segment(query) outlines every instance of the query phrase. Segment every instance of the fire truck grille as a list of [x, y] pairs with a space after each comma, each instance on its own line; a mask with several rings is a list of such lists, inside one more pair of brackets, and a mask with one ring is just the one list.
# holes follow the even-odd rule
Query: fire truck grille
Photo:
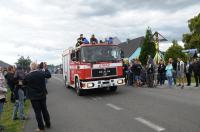
[[117, 74], [116, 69], [117, 68], [108, 68], [104, 69], [93, 69], [92, 72], [92, 77], [102, 77], [109, 76], [113, 76]]

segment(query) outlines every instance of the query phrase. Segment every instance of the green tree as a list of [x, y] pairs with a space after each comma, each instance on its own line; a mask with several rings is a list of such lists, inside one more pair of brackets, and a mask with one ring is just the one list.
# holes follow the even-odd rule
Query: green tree
[[188, 25], [190, 32], [190, 33], [183, 34], [183, 42], [185, 43], [184, 47], [185, 45], [185, 49], [197, 48], [199, 52], [200, 50], [200, 14], [199, 12], [198, 16], [196, 16], [188, 21]]
[[142, 64], [142, 65], [146, 65], [147, 63], [148, 55], [151, 55], [151, 57], [154, 57], [156, 53], [155, 43], [153, 42], [152, 33], [151, 29], [149, 27], [146, 31], [146, 33], [144, 42], [141, 47], [141, 52], [139, 58]]
[[21, 56], [16, 63], [16, 64], [21, 66], [24, 70], [28, 70], [29, 67], [31, 63], [31, 60], [29, 56], [26, 58], [23, 57], [25, 56]]
[[168, 61], [169, 58], [173, 58], [173, 60], [177, 60], [177, 58], [181, 58], [185, 63], [187, 59], [187, 55], [186, 57], [185, 53], [182, 52], [183, 48], [183, 47], [180, 46], [176, 40], [173, 40], [172, 42], [172, 46], [168, 48], [168, 49], [165, 54], [165, 62], [169, 62]]

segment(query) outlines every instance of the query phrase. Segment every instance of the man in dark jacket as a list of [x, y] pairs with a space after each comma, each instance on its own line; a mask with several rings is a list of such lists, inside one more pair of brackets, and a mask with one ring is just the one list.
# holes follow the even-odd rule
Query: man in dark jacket
[[163, 85], [165, 81], [165, 80], [166, 76], [165, 78], [166, 73], [165, 75], [165, 70], [166, 66], [164, 64], [163, 60], [160, 60], [158, 68], [158, 74], [159, 80], [158, 78], [160, 85]]
[[123, 75], [125, 78], [125, 82], [127, 85], [128, 79], [127, 81], [128, 76], [127, 78], [128, 68], [128, 63], [127, 65], [124, 59], [123, 62]]
[[195, 83], [196, 81], [196, 87], [198, 87], [200, 82], [200, 62], [195, 59], [193, 60], [192, 69], [194, 73]]
[[172, 61], [173, 71], [173, 77], [174, 85], [176, 85], [176, 81], [177, 75], [176, 71], [177, 69], [177, 61], [172, 59], [172, 58], [169, 59]]
[[185, 66], [184, 71], [186, 75], [187, 81], [187, 86], [190, 86], [191, 84], [192, 68], [192, 66], [190, 62], [189, 61], [183, 66]]
[[9, 86], [11, 93], [10, 99], [12, 103], [13, 102], [14, 103], [15, 102], [14, 97], [14, 90], [15, 86], [14, 77], [14, 70], [13, 66], [8, 66], [7, 71], [7, 73], [5, 77], [7, 81], [7, 85]]
[[155, 66], [153, 60], [151, 56], [149, 56], [147, 63], [147, 68], [146, 66], [147, 70], [147, 86], [149, 87], [153, 87], [154, 85], [154, 80]]
[[135, 78], [136, 84], [136, 85], [140, 87], [141, 85], [141, 75], [142, 67], [140, 61], [137, 59], [135, 64], [133, 65], [131, 70], [132, 70]]
[[[50, 118], [48, 110], [47, 111], [46, 100], [47, 91], [46, 89], [45, 78], [51, 78], [51, 75], [47, 68], [48, 67], [45, 67], [45, 71], [37, 70], [37, 65], [36, 63], [32, 63], [31, 66], [31, 71], [30, 73], [26, 75], [25, 79], [26, 85], [27, 83], [27, 88], [28, 96], [31, 101], [31, 103], [35, 113], [37, 122], [38, 122], [38, 127], [36, 131], [39, 132], [43, 132], [44, 130], [44, 125], [43, 120], [44, 119], [46, 127], [49, 128], [50, 128], [51, 124], [50, 123]], [[43, 115], [43, 118], [42, 117]]]

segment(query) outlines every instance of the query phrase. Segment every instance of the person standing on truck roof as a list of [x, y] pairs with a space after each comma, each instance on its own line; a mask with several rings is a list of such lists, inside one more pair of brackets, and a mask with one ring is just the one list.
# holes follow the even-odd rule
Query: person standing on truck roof
[[113, 44], [113, 38], [111, 37], [107, 38], [106, 37], [105, 42], [108, 44]]
[[76, 47], [80, 46], [83, 42], [83, 34], [80, 34], [80, 36], [77, 40]]
[[99, 42], [100, 44], [104, 43], [103, 40], [100, 40]]
[[93, 34], [90, 39], [90, 43], [93, 44], [97, 44], [98, 42], [98, 40], [96, 39], [94, 34]]
[[89, 42], [84, 36], [83, 38], [83, 34], [80, 34], [80, 36], [77, 40], [76, 47], [77, 47], [83, 44], [89, 44]]
[[83, 38], [83, 44], [89, 44], [89, 41], [85, 38]]

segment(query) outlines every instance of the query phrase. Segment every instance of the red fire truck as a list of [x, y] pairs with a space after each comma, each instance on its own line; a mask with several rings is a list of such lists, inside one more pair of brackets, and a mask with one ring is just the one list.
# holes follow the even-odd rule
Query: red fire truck
[[122, 61], [121, 57], [122, 53], [121, 49], [116, 45], [108, 44], [84, 44], [80, 46], [75, 48], [72, 48], [65, 50], [62, 56], [63, 66], [63, 79], [64, 77], [66, 87], [71, 87], [76, 89], [76, 92], [79, 96], [83, 94], [84, 90], [90, 89], [101, 88], [109, 88], [110, 91], [116, 91], [118, 85], [124, 85], [125, 83], [123, 75], [123, 68]]

